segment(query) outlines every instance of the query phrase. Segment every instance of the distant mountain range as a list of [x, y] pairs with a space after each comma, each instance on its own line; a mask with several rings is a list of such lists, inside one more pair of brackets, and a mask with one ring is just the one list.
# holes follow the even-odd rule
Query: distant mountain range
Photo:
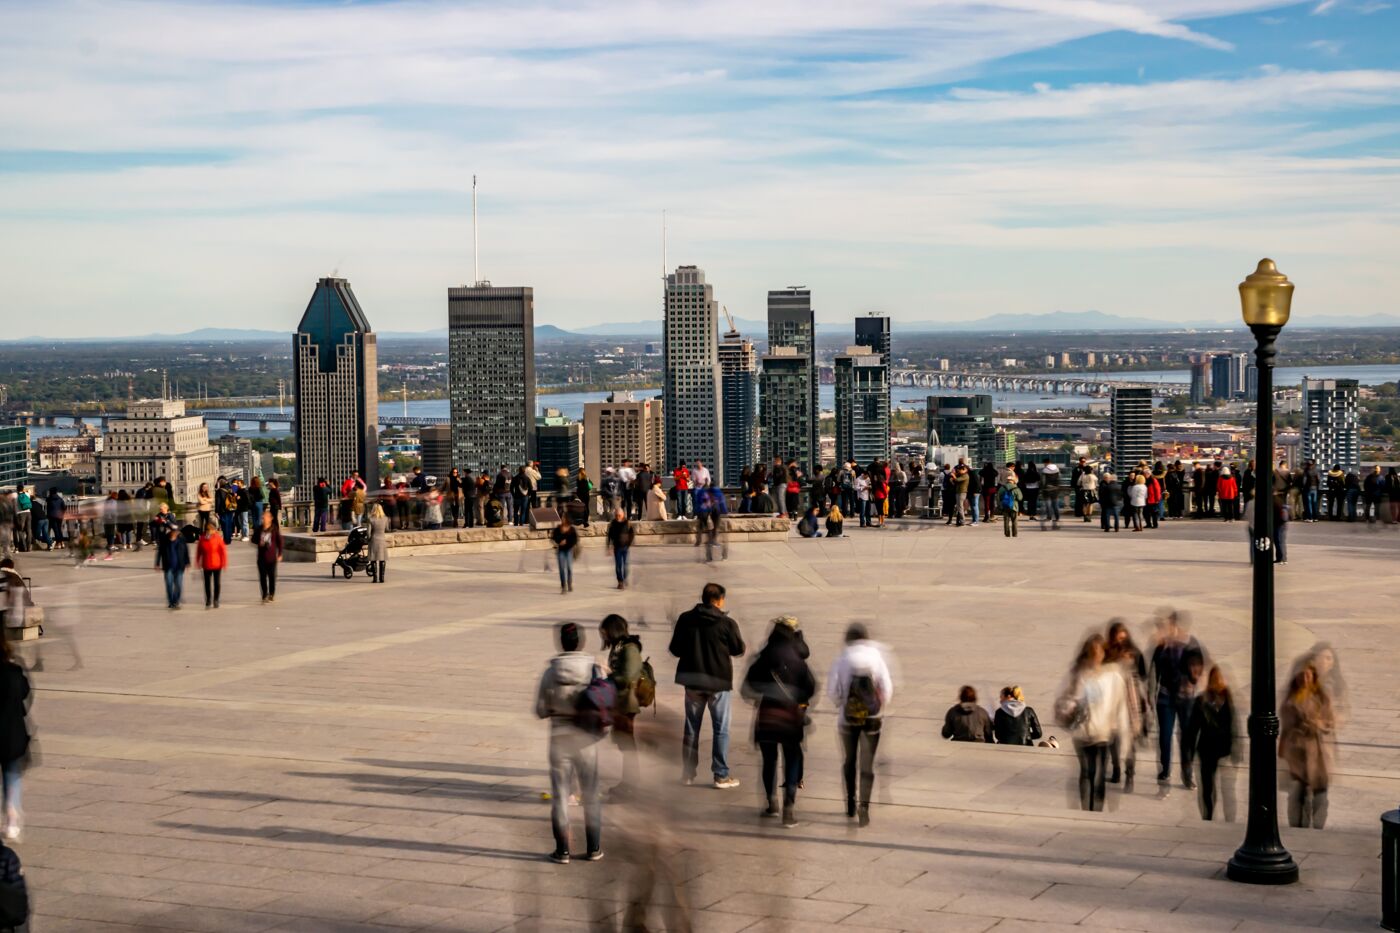
[[[905, 334], [950, 332], [975, 333], [1140, 331], [1151, 332], [1206, 329], [1214, 330], [1243, 328], [1240, 320], [1195, 320], [1165, 321], [1142, 317], [1122, 316], [1091, 310], [1074, 312], [1059, 311], [1037, 314], [1000, 313], [963, 321], [893, 321], [894, 330]], [[152, 343], [283, 342], [290, 340], [291, 331], [208, 327], [177, 334], [149, 334], [140, 336], [61, 338], [40, 337], [6, 338], [1, 343], [92, 343], [97, 342]], [[614, 337], [661, 338], [663, 322], [657, 318], [633, 322], [617, 322], [584, 326], [569, 331], [552, 324], [536, 325], [535, 334], [538, 341], [572, 341]], [[1373, 313], [1362, 315], [1295, 315], [1290, 324], [1296, 328], [1400, 328], [1400, 314]], [[380, 341], [446, 340], [448, 330], [440, 328], [416, 332], [376, 332]], [[767, 323], [762, 320], [735, 318], [735, 323], [741, 334], [760, 341], [766, 339]], [[840, 322], [817, 321], [818, 332], [851, 327], [850, 319]], [[720, 324], [721, 332], [728, 327], [722, 317]]]

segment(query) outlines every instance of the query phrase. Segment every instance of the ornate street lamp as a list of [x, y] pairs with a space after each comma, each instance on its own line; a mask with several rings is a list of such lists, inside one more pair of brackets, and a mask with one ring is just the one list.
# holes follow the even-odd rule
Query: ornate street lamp
[[1256, 884], [1285, 884], [1298, 881], [1299, 868], [1281, 842], [1278, 823], [1277, 748], [1279, 720], [1276, 714], [1274, 617], [1273, 484], [1275, 456], [1272, 385], [1276, 338], [1288, 320], [1294, 286], [1267, 257], [1239, 286], [1244, 321], [1255, 336], [1258, 385], [1256, 461], [1258, 467], [1255, 487], [1253, 541], [1252, 689], [1249, 721], [1249, 812], [1245, 841], [1228, 863], [1227, 875], [1231, 880]]

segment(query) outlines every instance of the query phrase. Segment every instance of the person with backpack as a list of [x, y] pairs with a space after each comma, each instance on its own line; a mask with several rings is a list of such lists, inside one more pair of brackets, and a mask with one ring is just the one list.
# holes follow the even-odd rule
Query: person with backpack
[[618, 589], [625, 589], [630, 575], [629, 559], [630, 549], [635, 539], [635, 530], [630, 523], [625, 509], [619, 506], [615, 509], [613, 517], [608, 526], [606, 538], [608, 548], [613, 554]]
[[[541, 677], [537, 691], [535, 711], [537, 718], [550, 721], [549, 760], [551, 787], [551, 819], [556, 848], [548, 857], [557, 864], [567, 864], [571, 861], [570, 846], [569, 798], [577, 779], [585, 815], [586, 861], [598, 861], [604, 856], [601, 848], [602, 804], [598, 787], [597, 745], [616, 700], [615, 693], [590, 654], [582, 651], [584, 635], [575, 623], [565, 623], [558, 631], [559, 654], [552, 658]], [[607, 709], [599, 710], [596, 705], [604, 699], [602, 693], [614, 693]], [[600, 682], [608, 685], [609, 690], [594, 689]]]
[[612, 793], [619, 796], [629, 793], [639, 782], [639, 756], [635, 734], [635, 720], [643, 706], [651, 705], [655, 698], [655, 678], [648, 660], [643, 659], [641, 638], [630, 633], [627, 619], [615, 613], [604, 618], [599, 629], [603, 645], [608, 651], [607, 675], [618, 695], [612, 722], [612, 736], [622, 755], [623, 763], [621, 782], [613, 788]]
[[976, 688], [965, 684], [959, 691], [959, 702], [947, 710], [941, 733], [943, 738], [962, 742], [993, 743], [995, 739], [991, 717], [978, 703]]
[[827, 679], [827, 693], [838, 711], [838, 733], [843, 747], [843, 773], [847, 818], [858, 818], [860, 827], [870, 825], [869, 809], [874, 783], [874, 761], [880, 738], [882, 720], [893, 694], [893, 682], [881, 646], [870, 640], [865, 625], [854, 623], [846, 630], [844, 650], [833, 663]]
[[1009, 471], [997, 488], [997, 503], [1003, 519], [1004, 533], [1005, 537], [1018, 537], [1018, 516], [1021, 509], [1024, 497], [1014, 472]]
[[30, 917], [30, 903], [28, 893], [19, 858], [12, 849], [0, 842], [0, 930], [9, 933], [30, 929], [27, 925]]
[[1006, 745], [1033, 746], [1042, 735], [1042, 730], [1035, 710], [1025, 703], [1022, 689], [1016, 685], [1009, 685], [1000, 690], [1000, 703], [993, 716], [992, 729], [997, 743]]
[[[804, 742], [808, 719], [807, 712], [816, 689], [816, 681], [807, 663], [810, 653], [797, 619], [790, 615], [773, 619], [769, 638], [748, 669], [743, 687], [745, 697], [757, 703], [753, 739], [760, 751], [766, 806], [760, 815], [765, 818], [781, 818], [784, 828], [798, 826], [795, 812], [795, 799], [804, 775]], [[780, 749], [784, 763], [783, 800], [781, 812], [778, 807], [776, 793], [777, 764]]]
[[706, 709], [710, 712], [712, 727], [712, 771], [714, 787], [720, 789], [739, 787], [740, 781], [731, 775], [727, 758], [733, 682], [732, 658], [743, 656], [746, 647], [738, 625], [724, 610], [726, 591], [721, 584], [710, 582], [703, 588], [701, 602], [677, 618], [668, 651], [678, 659], [675, 682], [684, 688], [683, 783], [694, 784], [698, 770], [700, 733]]

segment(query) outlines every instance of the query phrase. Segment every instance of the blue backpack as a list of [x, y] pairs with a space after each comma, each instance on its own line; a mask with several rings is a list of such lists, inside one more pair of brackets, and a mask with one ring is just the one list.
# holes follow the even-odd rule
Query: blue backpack
[[1000, 505], [1002, 509], [1011, 510], [1015, 508], [1015, 497], [1013, 488], [1008, 488], [1003, 490], [1000, 496]]

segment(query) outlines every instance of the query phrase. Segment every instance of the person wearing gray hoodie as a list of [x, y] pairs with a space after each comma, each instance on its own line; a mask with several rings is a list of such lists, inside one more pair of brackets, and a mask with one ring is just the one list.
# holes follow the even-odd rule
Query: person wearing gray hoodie
[[1036, 711], [1025, 704], [1022, 690], [1018, 685], [1003, 687], [1000, 693], [1000, 704], [993, 717], [993, 731], [998, 744], [1033, 746], [1043, 735]]
[[549, 759], [551, 783], [551, 817], [556, 846], [549, 858], [560, 865], [570, 862], [570, 833], [568, 804], [576, 776], [580, 788], [585, 817], [586, 860], [595, 861], [602, 859], [601, 840], [602, 807], [598, 784], [597, 737], [577, 726], [578, 699], [594, 678], [603, 676], [592, 655], [582, 651], [583, 633], [575, 623], [566, 623], [559, 629], [558, 638], [561, 653], [552, 658], [540, 679], [537, 692], [536, 716], [550, 721]]

